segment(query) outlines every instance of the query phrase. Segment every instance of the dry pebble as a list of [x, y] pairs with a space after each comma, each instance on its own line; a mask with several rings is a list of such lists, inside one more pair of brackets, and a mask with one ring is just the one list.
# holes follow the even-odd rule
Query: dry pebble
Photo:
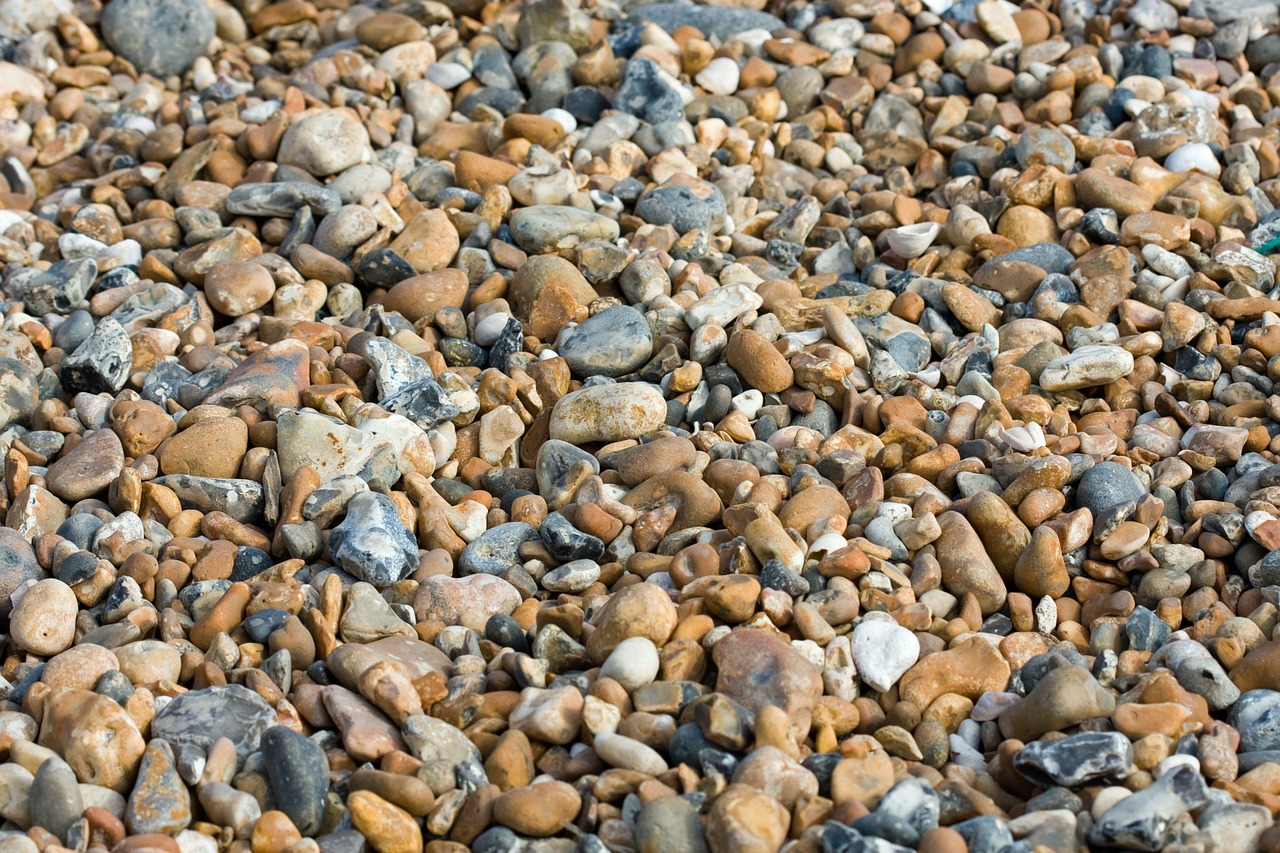
[[7, 0], [0, 21], [0, 853], [374, 853], [681, 851], [1011, 853], [1113, 850], [1280, 851], [1280, 395], [1280, 15], [1270, 0], [834, 0], [830, 3], [299, 2]]

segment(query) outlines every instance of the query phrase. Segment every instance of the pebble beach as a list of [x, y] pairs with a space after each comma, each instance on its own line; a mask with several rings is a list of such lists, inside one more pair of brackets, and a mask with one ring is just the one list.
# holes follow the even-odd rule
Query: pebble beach
[[569, 0], [0, 0], [0, 853], [1156, 853], [1280, 853], [1280, 58], [1280, 1], [1259, 0], [716, 0], [712, 3]]

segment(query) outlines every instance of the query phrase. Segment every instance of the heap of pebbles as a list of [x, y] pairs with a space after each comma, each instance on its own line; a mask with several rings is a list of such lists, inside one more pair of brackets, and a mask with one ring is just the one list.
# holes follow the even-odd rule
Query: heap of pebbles
[[0, 8], [0, 261], [0, 424], [2, 428], [0, 853], [447, 853], [451, 851], [875, 851], [1280, 851], [1280, 394], [1280, 290], [1280, 15], [1269, 0], [837, 0], [736, 7], [417, 0], [378, 7], [338, 0], [7, 0]]

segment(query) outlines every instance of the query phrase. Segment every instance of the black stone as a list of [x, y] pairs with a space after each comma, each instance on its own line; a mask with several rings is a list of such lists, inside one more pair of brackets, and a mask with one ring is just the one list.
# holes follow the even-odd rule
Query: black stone
[[315, 742], [283, 726], [273, 726], [262, 735], [261, 748], [268, 780], [277, 808], [288, 816], [304, 836], [314, 835], [320, 828], [324, 817], [329, 775], [328, 761], [323, 748]]

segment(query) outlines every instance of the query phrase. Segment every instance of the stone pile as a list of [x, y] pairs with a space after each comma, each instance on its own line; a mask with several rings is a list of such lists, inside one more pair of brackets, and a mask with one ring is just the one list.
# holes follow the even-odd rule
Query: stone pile
[[7, 0], [0, 16], [0, 853], [453, 853], [457, 851], [727, 851], [1003, 853], [1092, 849], [1280, 852], [1280, 286], [1280, 12], [1270, 0], [849, 0], [728, 5], [400, 0]]

